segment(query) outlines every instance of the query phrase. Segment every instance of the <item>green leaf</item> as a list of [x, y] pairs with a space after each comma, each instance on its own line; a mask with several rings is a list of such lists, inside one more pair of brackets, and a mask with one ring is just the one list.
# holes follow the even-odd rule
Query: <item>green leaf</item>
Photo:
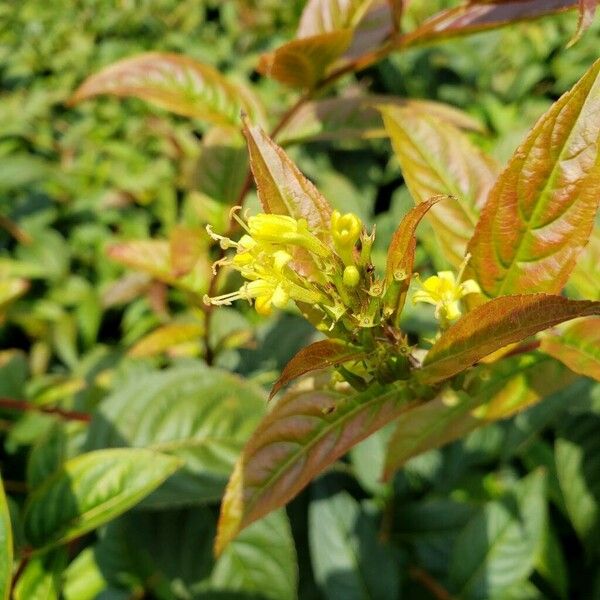
[[352, 29], [342, 29], [293, 40], [281, 46], [274, 51], [261, 56], [258, 69], [263, 74], [291, 87], [312, 89], [322, 80], [328, 69], [348, 48], [352, 39]]
[[482, 132], [481, 124], [471, 116], [449, 105], [434, 101], [378, 95], [351, 95], [308, 102], [301, 107], [278, 133], [277, 139], [282, 145], [311, 141], [326, 141], [350, 139], [369, 139], [387, 136], [381, 114], [377, 107], [382, 105], [405, 107], [416, 111], [420, 114], [430, 114], [442, 121], [463, 129]]
[[536, 561], [536, 570], [551, 584], [553, 588], [562, 599], [567, 599], [569, 587], [567, 563], [558, 537], [550, 522], [544, 529], [542, 543]]
[[289, 501], [308, 484], [311, 479], [321, 472], [354, 445], [396, 417], [410, 405], [410, 392], [404, 385], [374, 386], [362, 394], [346, 395], [330, 391], [307, 391], [284, 396], [263, 420], [247, 444], [228, 484], [222, 504], [216, 546], [217, 554], [246, 526]]
[[210, 578], [210, 590], [237, 592], [243, 592], [274, 600], [295, 600], [297, 596], [297, 587], [298, 571], [295, 548], [288, 519], [283, 509], [270, 514], [249, 527], [230, 543], [219, 557]]
[[446, 389], [435, 399], [412, 408], [401, 415], [389, 443], [383, 479], [388, 479], [411, 458], [431, 449], [440, 447], [465, 435], [470, 432], [491, 422], [508, 417], [562, 389], [570, 384], [569, 372], [558, 363], [540, 353], [507, 358], [490, 365], [480, 365], [473, 380], [481, 382], [468, 394]]
[[514, 491], [498, 501], [489, 502], [468, 524], [459, 536], [453, 550], [453, 559], [450, 566], [450, 589], [462, 598], [483, 600], [495, 595], [502, 597], [502, 591], [528, 578], [533, 569], [536, 553], [541, 544], [546, 521], [545, 480], [543, 473], [539, 470], [519, 482]]
[[167, 352], [178, 345], [187, 342], [197, 341], [204, 332], [204, 324], [191, 322], [189, 323], [173, 323], [161, 326], [151, 332], [136, 342], [134, 346], [128, 351], [128, 355], [134, 357], [148, 357], [160, 355]]
[[600, 264], [600, 227], [595, 227], [593, 231], [588, 244], [579, 256], [575, 267], [571, 274], [567, 284], [567, 292], [573, 292], [579, 298], [583, 299], [600, 300], [600, 279], [597, 275], [597, 265]]
[[562, 422], [558, 438], [555, 443], [555, 458], [558, 477], [569, 516], [574, 527], [579, 536], [591, 550], [597, 553], [597, 542], [600, 526], [600, 416], [591, 413], [574, 416]]
[[89, 428], [87, 447], [91, 449], [122, 446], [143, 447], [179, 457], [185, 464], [162, 488], [145, 501], [145, 505], [195, 504], [219, 499], [234, 464], [243, 446], [264, 413], [266, 404], [262, 391], [234, 375], [196, 363], [191, 366], [179, 367], [146, 374], [143, 378], [135, 377], [128, 381], [116, 392], [103, 401]]
[[496, 176], [497, 168], [493, 160], [476, 147], [458, 128], [426, 110], [415, 110], [416, 107], [403, 107], [383, 105], [381, 109], [386, 130], [390, 138], [408, 188], [416, 204], [427, 201], [431, 197], [443, 195], [456, 197], [456, 201], [440, 203], [431, 210], [428, 216], [446, 259], [456, 267], [462, 262], [466, 246], [474, 231], [479, 210], [485, 202]]
[[65, 462], [62, 467], [31, 494], [27, 501], [24, 517], [25, 533], [28, 540], [36, 548], [48, 547], [67, 542], [113, 519], [135, 505], [164, 481], [182, 465], [179, 459], [143, 449], [109, 449], [86, 453]]
[[273, 142], [261, 128], [246, 121], [244, 131], [247, 140], [252, 172], [256, 182], [258, 194], [263, 210], [267, 213], [288, 215], [297, 219], [304, 218], [313, 231], [329, 231], [332, 209], [327, 201], [316, 188], [298, 169], [283, 150]]
[[14, 600], [59, 600], [60, 597], [61, 585], [60, 579], [64, 568], [66, 564], [66, 553], [61, 549], [49, 553], [41, 556], [34, 556], [28, 563], [16, 584], [14, 590]]
[[449, 200], [448, 196], [436, 196], [422, 202], [412, 209], [408, 213], [402, 220], [395, 232], [388, 248], [385, 279], [387, 290], [384, 298], [385, 308], [393, 318], [396, 325], [399, 321], [413, 274], [413, 269], [416, 246], [416, 230], [423, 217], [441, 200]]
[[64, 583], [62, 587], [62, 593], [65, 600], [97, 600], [102, 597], [99, 595], [106, 589], [107, 583], [97, 563], [93, 547], [87, 547], [70, 563], [64, 574]]
[[536, 333], [565, 321], [579, 317], [600, 314], [600, 302], [580, 301], [573, 301], [562, 297], [543, 294], [528, 294], [495, 298], [466, 314], [442, 334], [428, 352], [419, 375], [423, 381], [431, 383], [445, 379], [469, 367], [482, 358], [512, 343], [518, 342]]
[[13, 538], [10, 514], [2, 480], [0, 478], [0, 600], [8, 600], [10, 595], [13, 565]]
[[309, 507], [309, 535], [312, 563], [316, 581], [327, 600], [336, 600], [342, 598], [346, 600], [361, 600], [365, 598], [376, 600], [393, 600], [398, 598], [399, 586], [399, 571], [391, 549], [379, 541], [376, 525], [372, 517], [348, 493], [341, 491], [335, 493], [322, 483], [318, 483], [314, 489], [313, 499]]
[[87, 79], [75, 92], [69, 101], [71, 105], [96, 96], [106, 94], [123, 97], [135, 97], [180, 115], [202, 119], [217, 125], [235, 127], [239, 127], [241, 111], [257, 116], [261, 111], [257, 101], [246, 88], [229, 80], [212, 67], [182, 55], [170, 53], [149, 52], [121, 60], [109, 66]]
[[273, 386], [270, 395], [271, 399], [281, 388], [293, 380], [309, 372], [343, 364], [349, 361], [359, 360], [365, 357], [366, 353], [338, 340], [323, 340], [311, 344], [298, 352], [287, 364]]
[[374, 0], [308, 0], [301, 17], [297, 34], [297, 38], [303, 38], [323, 33], [349, 28], [355, 28], [371, 5]]
[[592, 317], [577, 321], [556, 334], [551, 334], [541, 340], [541, 350], [549, 354], [566, 365], [575, 372], [600, 381], [600, 319]]
[[515, 153], [491, 192], [468, 248], [472, 256], [469, 268], [488, 297], [495, 297], [507, 294], [536, 292], [559, 293], [566, 283], [580, 253], [590, 237], [600, 197], [600, 113], [597, 108], [600, 98], [600, 61], [597, 61], [574, 87], [559, 99], [539, 121]]
[[11, 278], [13, 279], [0, 279], [0, 317], [3, 311], [15, 300], [24, 294], [29, 288], [29, 282], [24, 279]]

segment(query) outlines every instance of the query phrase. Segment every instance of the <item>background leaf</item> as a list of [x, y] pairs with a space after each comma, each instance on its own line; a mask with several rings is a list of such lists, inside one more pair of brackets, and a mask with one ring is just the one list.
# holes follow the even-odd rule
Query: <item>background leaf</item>
[[582, 301], [573, 301], [562, 297], [543, 294], [528, 294], [496, 298], [476, 308], [461, 318], [441, 335], [427, 354], [420, 375], [423, 381], [434, 382], [447, 378], [470, 366], [480, 359], [507, 345], [524, 339], [538, 332], [568, 320], [584, 316], [600, 314], [600, 302]]
[[559, 293], [564, 286], [580, 252], [586, 244], [591, 233], [600, 196], [600, 78], [600, 61], [597, 61], [571, 90], [560, 98], [540, 120], [516, 152], [491, 192], [468, 248], [472, 256], [469, 266], [486, 295], [492, 297], [513, 293], [536, 292]]
[[301, 16], [297, 35], [298, 39], [326, 32], [356, 27], [374, 0], [308, 0]]
[[60, 596], [61, 584], [60, 579], [67, 560], [64, 550], [60, 549], [44, 555], [33, 557], [27, 564], [24, 570], [16, 583], [13, 596], [15, 600], [59, 600]]
[[238, 127], [242, 111], [255, 116], [260, 113], [257, 102], [245, 88], [230, 81], [215, 69], [186, 56], [170, 53], [149, 52], [116, 62], [88, 78], [75, 92], [69, 101], [72, 105], [98, 95], [107, 94], [124, 97], [129, 96], [136, 97], [178, 114], [202, 119], [217, 125]]
[[0, 599], [7, 600], [10, 595], [13, 566], [13, 540], [11, 520], [2, 480], [0, 478]]
[[453, 196], [457, 201], [441, 203], [432, 208], [427, 218], [431, 222], [444, 255], [450, 264], [457, 266], [462, 262], [467, 243], [474, 230], [479, 210], [485, 202], [496, 175], [497, 168], [493, 160], [476, 147], [464, 134], [449, 122], [441, 121], [436, 115], [409, 107], [385, 106], [380, 108], [387, 133], [390, 138], [408, 188], [417, 205], [439, 195]]
[[61, 468], [32, 493], [28, 500], [25, 511], [25, 532], [28, 540], [36, 547], [46, 547], [67, 542], [113, 519], [133, 506], [162, 483], [165, 479], [180, 467], [181, 463], [179, 459], [143, 449], [110, 449], [86, 453], [65, 462]]

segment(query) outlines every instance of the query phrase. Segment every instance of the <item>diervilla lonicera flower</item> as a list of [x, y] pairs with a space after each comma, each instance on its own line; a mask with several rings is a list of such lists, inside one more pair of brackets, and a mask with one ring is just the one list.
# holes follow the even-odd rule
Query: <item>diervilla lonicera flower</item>
[[479, 285], [472, 279], [461, 281], [469, 256], [464, 261], [457, 277], [450, 271], [441, 271], [422, 282], [421, 287], [413, 296], [413, 303], [421, 302], [435, 305], [435, 316], [439, 321], [443, 330], [462, 315], [460, 304], [461, 299], [466, 295], [481, 292]]

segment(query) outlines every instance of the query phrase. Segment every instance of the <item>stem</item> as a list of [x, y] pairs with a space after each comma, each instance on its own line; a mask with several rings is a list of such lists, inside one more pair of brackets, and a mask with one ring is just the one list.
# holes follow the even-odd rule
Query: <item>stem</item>
[[416, 566], [411, 566], [409, 569], [409, 576], [415, 581], [419, 583], [433, 595], [438, 600], [454, 600], [452, 595], [424, 569]]
[[91, 421], [91, 415], [87, 413], [62, 409], [58, 407], [51, 407], [39, 406], [23, 400], [19, 400], [8, 398], [0, 398], [0, 409], [5, 409], [26, 412], [39, 412], [58, 416], [66, 420], [78, 421], [88, 423]]

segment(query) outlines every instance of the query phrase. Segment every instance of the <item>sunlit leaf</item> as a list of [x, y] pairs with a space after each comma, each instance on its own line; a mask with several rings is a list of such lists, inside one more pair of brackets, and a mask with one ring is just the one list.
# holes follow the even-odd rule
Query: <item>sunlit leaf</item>
[[66, 553], [61, 549], [39, 556], [35, 556], [27, 564], [23, 572], [16, 583], [13, 596], [14, 600], [59, 600], [61, 589], [61, 577], [67, 561]]
[[432, 209], [427, 217], [433, 227], [445, 257], [454, 266], [460, 265], [468, 242], [474, 231], [479, 209], [483, 206], [496, 175], [496, 166], [493, 160], [476, 147], [463, 133], [450, 123], [441, 121], [438, 116], [425, 110], [415, 110], [411, 107], [381, 106], [384, 123], [403, 173], [404, 178], [416, 204], [438, 195], [451, 195], [458, 201], [441, 203]]
[[597, 61], [580, 81], [556, 102], [538, 122], [521, 146], [517, 150], [491, 192], [469, 246], [472, 256], [470, 267], [485, 294], [493, 298], [505, 294], [539, 292], [558, 293], [563, 287], [591, 233], [600, 197], [600, 61]]
[[181, 461], [175, 457], [144, 449], [107, 449], [87, 453], [66, 461], [60, 469], [33, 492], [28, 499], [25, 510], [24, 519], [26, 537], [34, 547], [47, 547], [67, 542], [113, 519], [136, 504], [156, 488], [181, 466]]
[[148, 448], [180, 458], [184, 463], [181, 469], [150, 497], [143, 501], [146, 506], [168, 506], [191, 505], [217, 500], [221, 495], [234, 464], [244, 444], [264, 414], [266, 401], [262, 391], [238, 377], [217, 369], [209, 369], [198, 362], [190, 365], [145, 374], [143, 378], [133, 377], [103, 401], [89, 428], [87, 447], [94, 448], [132, 446]]
[[313, 88], [324, 76], [329, 66], [344, 53], [349, 46], [352, 39], [352, 29], [343, 29], [294, 40], [281, 46], [274, 51], [261, 56], [258, 69], [263, 74], [289, 86], [301, 88]]
[[149, 52], [121, 60], [109, 66], [87, 79], [75, 92], [69, 101], [72, 105], [95, 96], [106, 94], [125, 97], [136, 97], [180, 115], [202, 119], [218, 125], [239, 127], [241, 111], [254, 116], [261, 113], [257, 102], [247, 89], [229, 80], [213, 68], [186, 56], [170, 53]]
[[333, 492], [323, 483], [318, 483], [315, 487], [314, 498], [309, 507], [309, 536], [312, 562], [316, 580], [326, 600], [363, 600], [364, 598], [393, 600], [398, 598], [399, 586], [399, 570], [390, 547], [386, 547], [379, 539], [375, 521], [360, 504], [344, 491]]
[[387, 290], [384, 300], [396, 322], [398, 322], [404, 305], [412, 277], [416, 245], [415, 231], [423, 217], [441, 200], [451, 200], [445, 196], [437, 196], [421, 202], [404, 217], [394, 234], [388, 248], [385, 279]]
[[471, 34], [480, 31], [500, 27], [524, 20], [530, 20], [578, 7], [579, 0], [488, 0], [484, 2], [467, 2], [436, 14], [406, 36], [397, 40], [400, 47], [416, 45], [440, 39]]
[[373, 385], [367, 392], [347, 395], [330, 391], [313, 391], [290, 394], [283, 397], [261, 423], [244, 449], [226, 489], [221, 511], [216, 547], [218, 553], [246, 526], [289, 501], [315, 476], [347, 451], [352, 446], [396, 417], [409, 405], [411, 398], [406, 387], [399, 385], [385, 386]]
[[377, 109], [379, 105], [406, 107], [424, 114], [432, 115], [459, 128], [482, 132], [481, 124], [471, 116], [449, 105], [433, 101], [388, 96], [368, 95], [357, 95], [323, 99], [306, 103], [298, 110], [279, 133], [277, 139], [284, 144], [322, 140], [365, 139], [382, 137], [386, 136], [381, 114]]
[[174, 276], [178, 278], [188, 274], [195, 266], [205, 250], [205, 245], [203, 242], [205, 231], [201, 228], [196, 228], [179, 225], [171, 228], [169, 241], [170, 247], [170, 256], [171, 270]]
[[2, 480], [0, 478], [0, 600], [8, 600], [10, 595], [13, 566], [13, 540], [12, 529], [9, 511]]
[[531, 355], [509, 357], [492, 365], [479, 367], [478, 375], [483, 381], [483, 386], [469, 395], [446, 389], [437, 398], [406, 411], [398, 418], [396, 428], [389, 442], [383, 478], [387, 480], [409, 459], [429, 450], [443, 446], [490, 422], [509, 417], [567, 386], [571, 381], [567, 368], [560, 368], [560, 364], [540, 353]]
[[455, 544], [450, 569], [450, 589], [461, 598], [484, 600], [493, 597], [503, 597], [502, 592], [518, 582], [525, 581], [533, 569], [536, 553], [541, 544], [547, 516], [547, 508], [545, 496], [545, 474], [538, 470], [522, 480], [513, 492], [506, 494], [503, 498], [489, 503], [468, 523]]
[[329, 231], [332, 208], [312, 183], [304, 176], [281, 148], [273, 142], [261, 128], [253, 125], [246, 121], [244, 131], [247, 139], [251, 168], [257, 185], [258, 195], [264, 211], [268, 213], [289, 215], [295, 218], [304, 218], [311, 229], [318, 231]]
[[297, 38], [304, 38], [328, 32], [344, 29], [353, 29], [360, 21], [374, 0], [309, 0], [304, 8], [297, 33]]
[[578, 298], [585, 299], [600, 300], [600, 277], [598, 277], [598, 266], [600, 263], [600, 227], [595, 227], [588, 243], [580, 255], [567, 283], [567, 291], [575, 294]]
[[543, 338], [541, 342], [541, 349], [562, 362], [575, 372], [595, 379], [600, 381], [600, 318], [592, 317], [575, 322], [556, 334], [551, 334]]
[[431, 383], [445, 379], [467, 368], [485, 356], [511, 343], [522, 340], [536, 333], [565, 321], [584, 316], [600, 315], [600, 302], [568, 300], [562, 297], [543, 294], [506, 296], [494, 299], [474, 309], [463, 317], [441, 335], [427, 354], [420, 375], [423, 381]]
[[136, 357], [143, 357], [156, 356], [168, 352], [169, 349], [184, 343], [198, 340], [204, 331], [204, 326], [200, 323], [173, 323], [159, 327], [139, 340], [135, 344], [128, 352], [129, 356]]
[[15, 300], [24, 294], [29, 288], [29, 282], [26, 280], [18, 278], [13, 278], [9, 279], [0, 279], [0, 314], [6, 308]]
[[313, 343], [299, 351], [287, 364], [283, 370], [281, 375], [273, 385], [270, 395], [271, 398], [284, 386], [293, 380], [309, 372], [337, 365], [342, 364], [351, 360], [357, 360], [364, 358], [365, 354], [361, 349], [350, 346], [338, 340], [325, 340]]

